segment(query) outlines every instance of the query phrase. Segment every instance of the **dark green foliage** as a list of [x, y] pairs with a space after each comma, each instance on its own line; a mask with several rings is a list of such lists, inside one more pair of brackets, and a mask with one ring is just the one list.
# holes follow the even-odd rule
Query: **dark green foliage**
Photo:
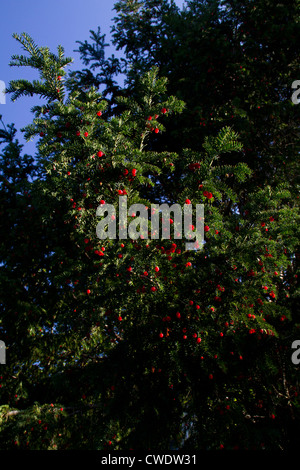
[[[40, 82], [11, 81], [9, 89], [14, 99], [32, 92], [45, 98], [45, 104], [34, 107], [34, 120], [25, 130], [25, 137], [39, 136], [36, 161], [23, 154], [12, 126], [1, 131], [1, 220], [1, 310], [0, 337], [7, 345], [7, 365], [1, 365], [1, 408], [0, 431], [2, 449], [121, 449], [166, 450], [173, 448], [188, 450], [228, 448], [255, 449], [289, 449], [296, 446], [299, 433], [298, 366], [292, 363], [292, 342], [299, 337], [299, 138], [298, 107], [291, 102], [291, 82], [297, 78], [298, 2], [279, 4], [271, 2], [190, 1], [181, 13], [173, 3], [165, 0], [121, 1], [116, 4], [114, 44], [125, 51], [125, 60], [105, 59], [105, 38], [99, 32], [91, 34], [92, 43], [79, 42], [85, 70], [76, 73], [64, 69], [70, 63], [60, 47], [58, 56], [36, 46], [29, 35], [15, 36], [27, 51], [27, 56], [14, 56], [12, 65], [32, 67], [40, 72]], [[186, 250], [184, 239], [98, 240], [96, 210], [102, 200], [118, 207], [120, 192], [125, 190], [129, 206], [141, 202], [150, 208], [152, 203], [204, 204], [206, 242], [201, 250]], [[125, 87], [120, 89], [114, 80], [119, 72], [126, 75]]]

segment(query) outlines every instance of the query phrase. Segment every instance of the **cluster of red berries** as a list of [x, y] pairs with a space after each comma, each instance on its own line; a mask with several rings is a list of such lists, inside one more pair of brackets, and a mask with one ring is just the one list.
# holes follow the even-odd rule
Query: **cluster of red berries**
[[189, 169], [193, 171], [199, 169], [201, 165], [201, 164], [197, 162], [195, 163], [190, 163], [189, 165]]

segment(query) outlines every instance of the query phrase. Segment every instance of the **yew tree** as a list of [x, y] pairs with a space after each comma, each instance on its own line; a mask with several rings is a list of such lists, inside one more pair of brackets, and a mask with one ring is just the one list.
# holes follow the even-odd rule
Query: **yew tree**
[[[32, 95], [40, 96], [43, 104], [33, 107], [33, 120], [24, 131], [25, 139], [38, 138], [36, 156], [23, 155], [22, 147], [16, 139], [13, 126], [2, 129], [1, 176], [1, 309], [0, 335], [7, 348], [7, 363], [1, 366], [1, 411], [0, 432], [2, 449], [79, 449], [142, 450], [287, 449], [296, 445], [299, 419], [298, 369], [291, 359], [293, 341], [299, 338], [299, 289], [296, 281], [299, 269], [299, 181], [297, 176], [299, 145], [298, 107], [290, 100], [290, 81], [296, 78], [297, 2], [288, 6], [263, 2], [187, 2], [187, 8], [180, 12], [170, 0], [125, 1], [117, 2], [114, 35], [115, 46], [125, 49], [125, 59], [104, 58], [104, 36], [92, 32], [92, 43], [79, 43], [85, 70], [73, 71], [61, 45], [56, 54], [36, 45], [28, 34], [14, 35], [27, 54], [13, 57], [11, 66], [29, 66], [39, 74], [39, 80], [13, 80], [7, 89], [13, 100]], [[164, 224], [157, 239], [151, 233], [152, 204], [191, 205], [195, 220], [197, 203], [204, 205], [204, 243], [194, 250], [186, 250], [186, 239], [176, 237], [176, 227], [165, 237]], [[129, 207], [138, 203], [148, 207], [148, 238], [119, 237], [99, 239], [96, 228], [100, 218], [96, 210], [107, 203], [117, 208], [125, 196]], [[128, 210], [126, 225], [134, 224], [137, 214]], [[116, 78], [120, 71], [126, 76], [124, 87], [117, 85]], [[110, 220], [121, 226], [118, 211]], [[171, 229], [175, 224], [171, 212], [168, 219]], [[199, 220], [189, 226], [192, 236]], [[281, 43], [275, 39], [281, 26]]]

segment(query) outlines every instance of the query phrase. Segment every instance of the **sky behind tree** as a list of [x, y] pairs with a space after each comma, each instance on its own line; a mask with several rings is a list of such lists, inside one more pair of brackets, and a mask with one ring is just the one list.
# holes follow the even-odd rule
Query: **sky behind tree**
[[[42, 1], [34, 0], [11, 0], [1, 3], [0, 53], [0, 80], [7, 85], [12, 80], [23, 78], [37, 78], [32, 71], [9, 66], [12, 55], [23, 53], [20, 44], [12, 37], [13, 33], [21, 34], [25, 32], [31, 36], [37, 45], [49, 47], [51, 51], [56, 52], [58, 44], [64, 47], [66, 56], [74, 58], [72, 69], [77, 70], [83, 68], [78, 52], [73, 51], [79, 48], [75, 41], [89, 40], [90, 30], [96, 30], [100, 26], [102, 34], [106, 34], [106, 42], [110, 43], [111, 36], [110, 31], [116, 12], [113, 8], [117, 0], [87, 0], [83, 2], [79, 0], [46, 0]], [[29, 110], [41, 101], [36, 98], [23, 98], [12, 103], [10, 96], [6, 96], [5, 104], [0, 104], [0, 113], [5, 124], [15, 123], [17, 129], [20, 142], [24, 144], [20, 129], [31, 122], [33, 116]], [[35, 153], [35, 145], [31, 141], [23, 148], [28, 153]], [[174, 0], [180, 8], [184, 4], [184, 0]], [[107, 47], [107, 54], [114, 53], [113, 47]]]

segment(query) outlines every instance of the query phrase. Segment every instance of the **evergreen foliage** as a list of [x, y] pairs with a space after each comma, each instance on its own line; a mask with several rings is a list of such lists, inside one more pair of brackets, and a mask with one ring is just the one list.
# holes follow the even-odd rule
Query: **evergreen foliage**
[[[43, 98], [43, 105], [33, 107], [34, 121], [23, 130], [26, 139], [38, 136], [36, 159], [23, 153], [13, 125], [1, 129], [0, 193], [1, 201], [1, 301], [0, 338], [7, 345], [7, 364], [1, 365], [0, 394], [0, 425], [1, 449], [86, 449], [137, 450], [292, 449], [297, 443], [299, 428], [298, 367], [291, 360], [293, 341], [299, 338], [299, 136], [298, 107], [291, 102], [290, 82], [297, 78], [297, 41], [299, 37], [299, 2], [205, 1], [190, 0], [181, 12], [171, 0], [117, 1], [113, 43], [125, 52], [125, 59], [105, 58], [105, 38], [99, 30], [91, 33], [91, 43], [78, 41], [83, 63], [87, 68], [77, 72], [67, 70], [73, 60], [65, 57], [61, 45], [57, 54], [38, 46], [28, 34], [14, 35], [27, 54], [13, 56], [11, 66], [30, 66], [39, 73], [39, 80], [14, 80], [7, 88], [13, 99], [33, 94]], [[192, 204], [194, 219], [196, 204], [204, 204], [205, 243], [196, 250], [187, 250], [184, 238], [165, 237], [163, 228], [158, 239], [151, 238], [150, 216], [148, 239], [117, 238], [101, 240], [96, 235], [97, 208], [106, 202], [116, 207], [126, 195], [128, 208], [134, 204]], [[124, 73], [127, 79], [122, 90], [116, 83], [117, 74]], [[134, 222], [135, 214], [128, 213], [127, 224]]]

